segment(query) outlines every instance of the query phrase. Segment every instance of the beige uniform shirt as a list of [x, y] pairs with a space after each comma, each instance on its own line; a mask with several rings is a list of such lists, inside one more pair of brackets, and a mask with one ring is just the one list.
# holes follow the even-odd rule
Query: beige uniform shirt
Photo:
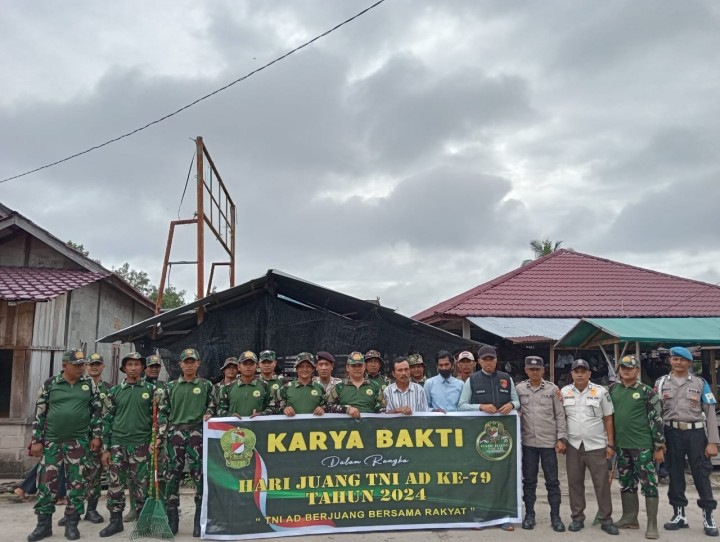
[[590, 382], [587, 387], [581, 392], [575, 388], [574, 384], [566, 386], [562, 389], [562, 398], [567, 424], [568, 443], [578, 450], [584, 443], [584, 450], [589, 451], [606, 448], [608, 444], [607, 436], [604, 425], [603, 418], [612, 415], [614, 411], [609, 394], [604, 388]]
[[668, 422], [701, 422], [705, 420], [709, 443], [720, 444], [715, 411], [715, 404], [709, 404], [703, 400], [705, 380], [690, 373], [682, 379], [671, 374], [660, 378], [656, 383], [657, 392], [660, 397], [663, 409], [663, 421]]
[[565, 414], [562, 402], [557, 393], [558, 387], [552, 383], [542, 380], [541, 384], [535, 388], [530, 385], [530, 380], [517, 384], [516, 389], [520, 401], [521, 427], [521, 435], [522, 445], [541, 448], [553, 448], [558, 440], [567, 438]]

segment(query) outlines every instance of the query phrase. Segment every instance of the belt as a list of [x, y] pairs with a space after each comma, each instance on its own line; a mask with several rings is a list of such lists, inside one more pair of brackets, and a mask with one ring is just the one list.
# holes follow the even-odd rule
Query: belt
[[673, 428], [681, 430], [700, 429], [704, 429], [704, 424], [702, 421], [696, 422], [677, 422], [673, 421], [671, 422], [665, 422], [665, 425]]
[[171, 425], [169, 429], [172, 430], [181, 430], [183, 431], [201, 429], [202, 427], [202, 422], [198, 422], [194, 423], [182, 424]]

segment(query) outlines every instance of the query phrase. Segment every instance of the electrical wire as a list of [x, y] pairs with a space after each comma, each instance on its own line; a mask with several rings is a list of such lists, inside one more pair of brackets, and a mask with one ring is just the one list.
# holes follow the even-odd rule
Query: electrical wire
[[385, 0], [378, 1], [337, 25], [297, 47], [280, 56], [260, 67], [212, 92], [201, 97], [171, 113], [165, 115], [138, 128], [114, 138], [64, 158], [22, 173], [0, 180], [0, 184], [29, 175], [68, 161], [126, 138], [162, 122], [235, 85], [281, 61], [298, 51], [310, 45], [346, 25], [385, 2]]
[[191, 173], [195, 158], [195, 153], [193, 153], [188, 171], [186, 181], [184, 188], [178, 208], [178, 220], [180, 220], [180, 215], [181, 207], [185, 197], [188, 186]]

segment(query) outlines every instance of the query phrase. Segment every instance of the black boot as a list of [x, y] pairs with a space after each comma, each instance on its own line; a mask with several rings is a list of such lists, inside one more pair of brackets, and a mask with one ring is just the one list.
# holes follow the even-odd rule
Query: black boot
[[111, 512], [109, 524], [103, 529], [99, 533], [99, 537], [108, 537], [120, 532], [124, 531], [122, 512], [118, 511], [119, 512]]
[[66, 524], [66, 517], [67, 516], [63, 515], [58, 522], [57, 526], [64, 527]]
[[201, 535], [200, 517], [201, 513], [202, 499], [201, 497], [195, 497], [195, 508], [193, 532], [193, 537], [200, 537]]
[[83, 519], [92, 522], [90, 523], [98, 524], [104, 522], [104, 518], [98, 513], [96, 509], [98, 502], [98, 498], [89, 498], [87, 502], [87, 510], [85, 515]]
[[78, 512], [74, 512], [71, 516], [66, 516], [65, 533], [65, 538], [69, 540], [76, 540], [80, 538], [80, 534], [78, 528], [78, 524], [80, 519], [80, 515]]
[[32, 533], [28, 535], [27, 540], [30, 542], [35, 542], [40, 540], [46, 537], [52, 536], [52, 514], [39, 514], [36, 527]]
[[179, 515], [177, 507], [172, 509], [167, 509], [167, 513], [168, 521], [171, 531], [174, 535], [178, 533], [179, 519]]
[[673, 531], [689, 527], [689, 524], [686, 517], [685, 512], [685, 506], [673, 506], [673, 515], [670, 521], [664, 524], [664, 529]]
[[533, 530], [536, 524], [534, 506], [531, 506], [526, 503], [525, 508], [525, 515], [521, 525], [522, 529], [529, 530]]
[[710, 509], [703, 509], [704, 529], [704, 533], [709, 536], [716, 537], [718, 536], [718, 529], [714, 521], [713, 515], [713, 511]]
[[551, 526], [555, 532], [565, 532], [566, 528], [560, 516], [559, 509], [559, 504], [557, 505], [551, 505], [551, 511], [550, 516], [551, 522]]

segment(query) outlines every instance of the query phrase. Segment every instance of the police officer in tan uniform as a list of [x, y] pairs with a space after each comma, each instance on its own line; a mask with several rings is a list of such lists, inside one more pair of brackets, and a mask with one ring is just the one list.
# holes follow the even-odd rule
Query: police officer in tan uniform
[[533, 529], [535, 525], [535, 507], [539, 465], [542, 465], [551, 513], [551, 526], [555, 532], [565, 532], [565, 526], [560, 517], [561, 494], [558, 473], [557, 453], [565, 453], [567, 436], [565, 414], [558, 387], [551, 382], [544, 380], [544, 360], [537, 356], [527, 356], [525, 360], [525, 371], [529, 379], [517, 385], [516, 389], [521, 405], [522, 474], [523, 496], [526, 512], [522, 524], [522, 529]]
[[667, 451], [664, 459], [669, 472], [669, 484], [668, 497], [673, 510], [672, 520], [664, 525], [665, 530], [678, 530], [689, 526], [685, 511], [688, 501], [685, 495], [686, 484], [684, 470], [686, 456], [689, 464], [694, 483], [699, 495], [698, 505], [703, 511], [705, 535], [718, 537], [718, 529], [714, 521], [713, 512], [717, 505], [713, 495], [710, 479], [713, 470], [710, 458], [717, 455], [720, 441], [715, 412], [716, 401], [709, 386], [705, 380], [688, 372], [693, 360], [692, 354], [684, 347], [673, 347], [670, 352], [671, 373], [657, 380], [655, 387], [662, 403]]

